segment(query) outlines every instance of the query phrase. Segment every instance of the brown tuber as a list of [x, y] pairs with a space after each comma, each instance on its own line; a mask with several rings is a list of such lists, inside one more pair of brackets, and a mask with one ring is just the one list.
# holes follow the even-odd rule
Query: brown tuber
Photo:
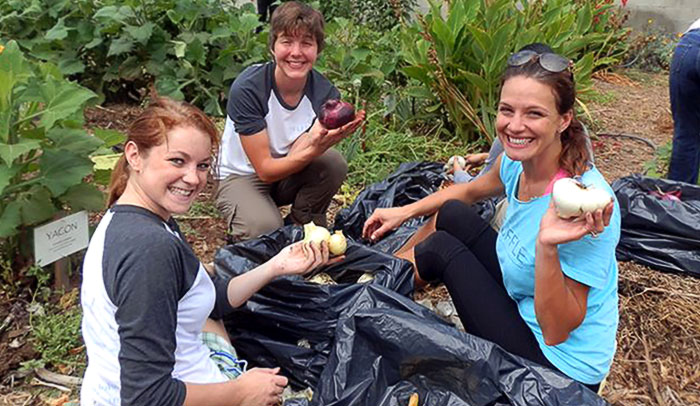
[[319, 114], [319, 121], [327, 129], [331, 130], [339, 128], [354, 120], [355, 118], [355, 108], [350, 104], [337, 99], [329, 99], [321, 106], [321, 110]]

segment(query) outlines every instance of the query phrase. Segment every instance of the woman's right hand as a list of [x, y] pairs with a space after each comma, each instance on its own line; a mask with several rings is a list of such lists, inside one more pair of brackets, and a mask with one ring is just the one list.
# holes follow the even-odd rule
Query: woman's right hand
[[241, 397], [240, 406], [280, 405], [281, 399], [281, 395], [288, 382], [287, 378], [279, 374], [279, 368], [269, 369], [271, 368], [252, 368], [234, 380], [238, 384]]
[[398, 207], [394, 208], [382, 208], [376, 209], [363, 225], [363, 238], [367, 238], [373, 241], [376, 241], [382, 238], [384, 234], [397, 228], [408, 219], [408, 217], [403, 207]]
[[343, 260], [345, 256], [330, 257], [329, 248], [327, 242], [318, 243], [306, 242], [299, 241], [283, 248], [279, 253], [269, 260], [277, 275], [292, 275], [296, 274], [301, 275], [308, 273], [314, 269], [321, 266], [330, 265]]

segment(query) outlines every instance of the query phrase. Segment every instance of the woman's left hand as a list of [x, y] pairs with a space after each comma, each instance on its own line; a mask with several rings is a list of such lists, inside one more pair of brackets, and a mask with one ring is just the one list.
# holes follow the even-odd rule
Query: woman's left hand
[[329, 265], [342, 261], [344, 256], [330, 258], [328, 245], [325, 241], [319, 244], [315, 243], [305, 243], [301, 241], [292, 244], [284, 248], [275, 256], [269, 261], [275, 270], [277, 275], [290, 275], [297, 274], [302, 275], [307, 273], [320, 266]]
[[565, 243], [578, 240], [588, 234], [595, 238], [604, 231], [605, 227], [609, 225], [614, 205], [611, 201], [604, 209], [599, 209], [591, 213], [585, 213], [581, 216], [569, 219], [560, 218], [557, 214], [552, 201], [551, 202], [541, 221], [538, 240], [542, 244], [554, 246]]

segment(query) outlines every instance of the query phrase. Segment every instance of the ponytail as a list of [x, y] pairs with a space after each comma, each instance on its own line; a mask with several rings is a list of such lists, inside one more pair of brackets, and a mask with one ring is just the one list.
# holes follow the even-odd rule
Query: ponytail
[[110, 181], [107, 208], [111, 207], [119, 198], [124, 193], [129, 177], [129, 167], [125, 155], [122, 155], [119, 159], [112, 172]]
[[564, 169], [573, 176], [581, 176], [588, 168], [589, 162], [592, 162], [592, 158], [590, 155], [590, 151], [587, 145], [587, 136], [582, 124], [574, 117], [566, 130], [561, 135], [562, 150], [559, 161], [560, 167]]

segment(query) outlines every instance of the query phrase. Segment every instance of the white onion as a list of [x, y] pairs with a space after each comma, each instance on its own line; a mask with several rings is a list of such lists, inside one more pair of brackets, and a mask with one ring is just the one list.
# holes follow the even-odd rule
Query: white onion
[[453, 156], [449, 158], [447, 162], [444, 166], [444, 170], [447, 171], [451, 170], [453, 168], [454, 160], [457, 159], [458, 164], [461, 169], [465, 168], [466, 164], [466, 159], [462, 156]]
[[587, 212], [594, 212], [595, 210], [604, 208], [612, 201], [612, 197], [604, 190], [585, 186], [576, 180], [571, 178], [563, 178], [556, 181], [553, 186], [552, 197], [558, 216], [564, 218], [568, 218], [580, 215]]
[[345, 237], [341, 231], [335, 231], [334, 235], [331, 235], [328, 242], [329, 246], [329, 250], [332, 255], [340, 255], [344, 254], [347, 248], [347, 241]]
[[319, 244], [324, 241], [328, 242], [330, 238], [330, 232], [324, 227], [317, 226], [312, 222], [311, 222], [304, 225], [304, 242], [313, 242]]

